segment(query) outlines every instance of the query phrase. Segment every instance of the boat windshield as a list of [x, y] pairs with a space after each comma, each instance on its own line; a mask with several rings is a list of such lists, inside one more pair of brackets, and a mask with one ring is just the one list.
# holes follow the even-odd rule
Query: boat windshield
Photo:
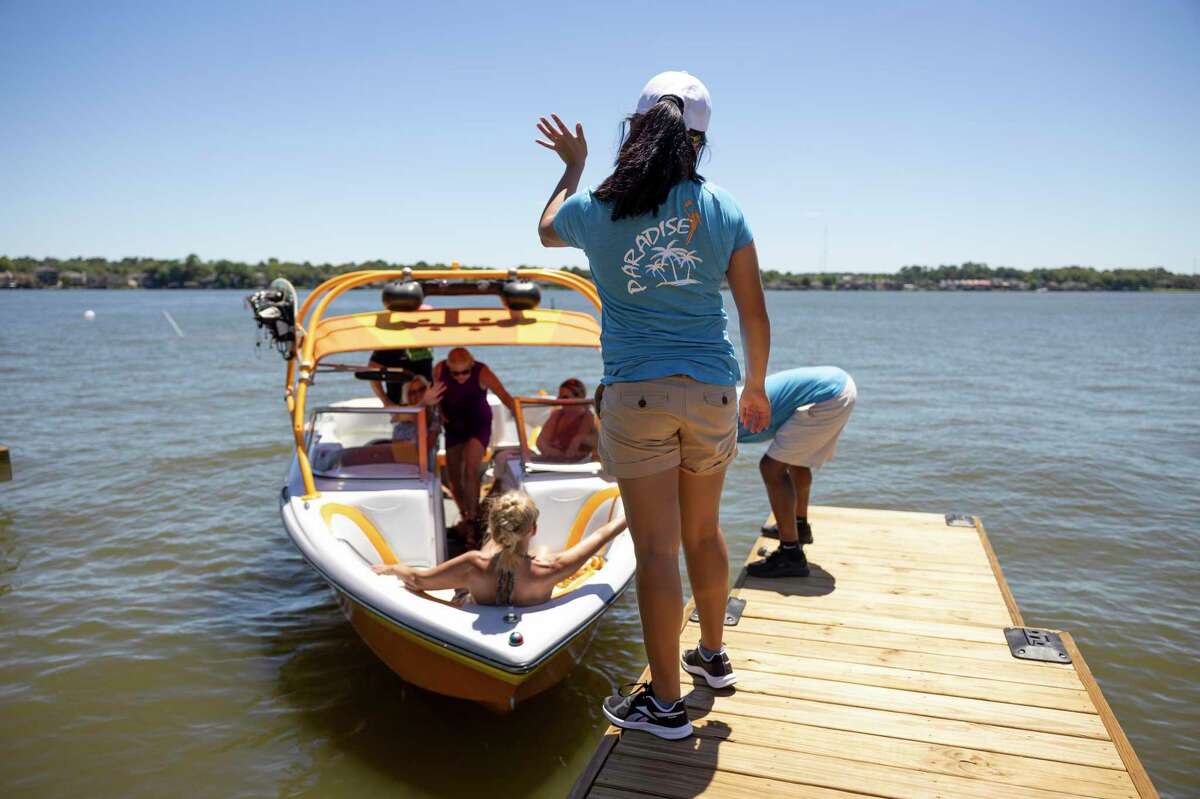
[[315, 410], [310, 424], [307, 451], [314, 475], [329, 478], [405, 479], [423, 478], [429, 474], [430, 448], [436, 445], [434, 438], [427, 433], [425, 408], [418, 407], [368, 408], [345, 407], [328, 407]]

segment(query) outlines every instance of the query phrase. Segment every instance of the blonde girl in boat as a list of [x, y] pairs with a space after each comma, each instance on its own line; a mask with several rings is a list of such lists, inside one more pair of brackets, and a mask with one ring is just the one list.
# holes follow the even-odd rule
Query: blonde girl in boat
[[[770, 334], [753, 236], [735, 199], [696, 172], [710, 118], [709, 92], [699, 80], [685, 72], [665, 72], [653, 78], [644, 88], [634, 114], [628, 117], [614, 172], [596, 188], [578, 192], [588, 149], [581, 124], [570, 130], [557, 115], [539, 120], [540, 145], [557, 153], [566, 167], [541, 216], [538, 233], [544, 246], [583, 248], [603, 304], [601, 337], [604, 374], [597, 404], [600, 417], [599, 455], [606, 471], [617, 478], [636, 550], [638, 601], [652, 680], [632, 694], [605, 699], [604, 713], [615, 726], [642, 729], [664, 738], [684, 738], [693, 732], [680, 696], [678, 638], [683, 607], [677, 557], [681, 542], [701, 624], [701, 642], [683, 656], [683, 668], [719, 688], [737, 680], [722, 641], [729, 572], [727, 551], [719, 529], [719, 505], [726, 467], [735, 455], [738, 416], [750, 431], [763, 430], [771, 416], [764, 387]], [[727, 333], [721, 287], [726, 279], [739, 312], [746, 363], [745, 387], [739, 404], [735, 389], [741, 372]]]
[[548, 602], [557, 583], [573, 574], [627, 527], [624, 516], [617, 517], [583, 538], [574, 546], [553, 555], [535, 557], [529, 553], [529, 544], [537, 530], [538, 508], [531, 498], [523, 492], [513, 491], [493, 499], [488, 515], [488, 534], [481, 549], [465, 553], [432, 568], [420, 569], [401, 564], [374, 565], [376, 574], [398, 576], [411, 591], [427, 591], [450, 588], [467, 590], [476, 604], [526, 606]]

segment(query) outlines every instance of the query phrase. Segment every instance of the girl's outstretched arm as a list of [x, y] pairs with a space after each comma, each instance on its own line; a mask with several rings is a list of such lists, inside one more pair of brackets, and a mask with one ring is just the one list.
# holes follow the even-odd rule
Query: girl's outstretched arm
[[430, 568], [423, 569], [401, 564], [383, 564], [371, 566], [374, 572], [383, 575], [393, 575], [399, 577], [407, 588], [412, 591], [424, 591], [448, 588], [457, 588], [465, 586], [476, 561], [480, 556], [478, 552], [468, 552]]
[[621, 515], [586, 536], [570, 548], [551, 557], [548, 565], [556, 582], [573, 574], [589, 559], [628, 527], [625, 516]]
[[558, 235], [554, 229], [554, 218], [564, 202], [577, 191], [587, 156], [587, 144], [581, 124], [576, 123], [574, 136], [557, 115], [552, 113], [553, 123], [542, 117], [536, 127], [546, 140], [538, 139], [536, 143], [557, 153], [566, 166], [563, 174], [551, 195], [541, 215], [538, 228], [540, 240], [547, 247], [562, 247], [569, 246]]

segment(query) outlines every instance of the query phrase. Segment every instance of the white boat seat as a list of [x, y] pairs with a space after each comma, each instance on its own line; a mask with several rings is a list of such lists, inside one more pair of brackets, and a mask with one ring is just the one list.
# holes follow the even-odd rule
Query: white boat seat
[[438, 552], [433, 520], [428, 513], [428, 497], [425, 490], [359, 495], [353, 499], [355, 504], [330, 502], [322, 506], [321, 513], [334, 536], [343, 540], [367, 559], [377, 563], [405, 563], [414, 567], [425, 568], [438, 564]]
[[599, 475], [602, 468], [600, 462], [590, 461], [576, 463], [538, 462], [534, 461], [526, 463], [526, 472], [577, 474]]
[[614, 509], [610, 500], [620, 501], [617, 487], [590, 475], [550, 475], [526, 474], [522, 489], [534, 500], [539, 510], [538, 531], [530, 541], [529, 550], [534, 553], [544, 552], [558, 552], [567, 548], [608, 520], [609, 513]]

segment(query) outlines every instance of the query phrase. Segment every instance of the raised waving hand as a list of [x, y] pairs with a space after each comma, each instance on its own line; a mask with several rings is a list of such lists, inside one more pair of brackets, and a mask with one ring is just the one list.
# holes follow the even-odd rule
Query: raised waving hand
[[536, 127], [545, 139], [535, 139], [536, 143], [555, 152], [568, 167], [573, 166], [582, 167], [587, 157], [587, 144], [581, 123], [576, 123], [574, 135], [556, 114], [550, 114], [553, 123], [545, 117], [541, 117]]

